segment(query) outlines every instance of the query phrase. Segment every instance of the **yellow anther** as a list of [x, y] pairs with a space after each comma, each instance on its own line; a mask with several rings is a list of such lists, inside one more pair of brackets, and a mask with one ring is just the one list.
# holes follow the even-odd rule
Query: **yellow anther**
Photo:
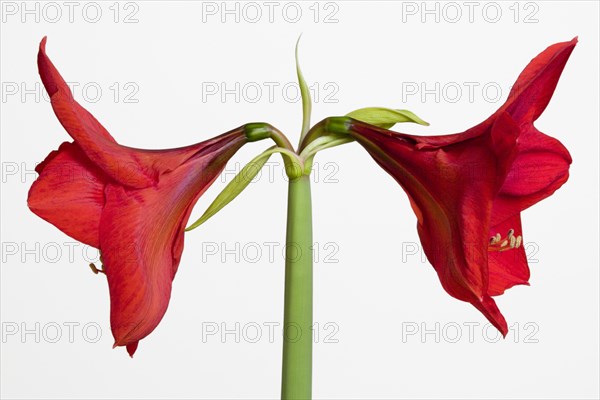
[[500, 233], [498, 233], [494, 236], [490, 238], [488, 249], [490, 251], [496, 251], [500, 252], [520, 247], [522, 243], [522, 237], [513, 235], [515, 233], [514, 229], [509, 229], [506, 238], [501, 237]]

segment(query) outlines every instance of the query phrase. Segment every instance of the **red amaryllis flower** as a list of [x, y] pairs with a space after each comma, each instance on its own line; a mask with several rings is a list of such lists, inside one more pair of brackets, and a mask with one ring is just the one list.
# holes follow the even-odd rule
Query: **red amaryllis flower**
[[522, 235], [520, 212], [555, 192], [567, 179], [571, 158], [567, 150], [559, 141], [538, 131], [533, 124], [547, 106], [563, 69], [578, 40], [555, 44], [533, 59], [521, 74], [513, 88], [506, 103], [486, 121], [462, 133], [450, 135], [424, 137], [393, 132], [354, 120], [350, 122], [351, 134], [371, 155], [405, 190], [418, 220], [418, 232], [426, 255], [436, 271], [445, 290], [454, 297], [471, 303], [486, 316], [493, 325], [506, 335], [507, 324], [491, 296], [500, 295], [508, 288], [518, 284], [527, 284], [530, 274], [524, 249], [521, 245]]
[[204, 142], [182, 148], [163, 150], [140, 150], [119, 145], [102, 125], [87, 111], [75, 101], [67, 85], [45, 53], [45, 37], [41, 42], [38, 57], [39, 74], [50, 97], [55, 114], [74, 142], [65, 142], [36, 167], [39, 176], [29, 191], [28, 204], [33, 212], [77, 240], [99, 249], [101, 254], [104, 271], [108, 280], [111, 302], [111, 326], [116, 346], [126, 346], [130, 356], [134, 353], [140, 340], [152, 332], [163, 317], [170, 299], [172, 282], [178, 267], [183, 248], [185, 226], [195, 203], [221, 172], [229, 158], [247, 141], [242, 127]]

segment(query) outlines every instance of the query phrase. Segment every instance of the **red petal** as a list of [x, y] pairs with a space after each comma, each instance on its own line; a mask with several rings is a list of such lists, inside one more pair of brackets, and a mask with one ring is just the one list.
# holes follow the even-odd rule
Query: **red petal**
[[526, 123], [531, 123], [537, 119], [545, 109], [549, 102], [553, 94], [561, 74], [573, 50], [577, 43], [577, 38], [567, 42], [557, 43], [549, 47], [533, 59], [530, 62], [519, 76], [508, 96], [508, 100], [500, 110], [507, 110], [516, 121]]
[[104, 204], [104, 189], [107, 176], [90, 161], [76, 144], [64, 142], [57, 150], [50, 153], [44, 162], [38, 165], [36, 169], [40, 175], [31, 187], [28, 197], [28, 206], [34, 213], [57, 227], [66, 234], [81, 242], [99, 248], [99, 228], [100, 218]]
[[156, 187], [141, 189], [129, 189], [110, 184], [106, 188], [106, 205], [102, 216], [100, 228], [100, 245], [111, 296], [111, 324], [116, 346], [129, 346], [145, 337], [155, 329], [166, 311], [170, 298], [172, 281], [177, 270], [183, 248], [184, 229], [194, 204], [221, 172], [228, 158], [246, 141], [241, 138], [237, 140], [222, 142], [218, 152], [212, 147], [212, 152], [191, 160], [176, 170], [162, 174]]
[[68, 86], [53, 64], [47, 56], [45, 50], [47, 39], [45, 36], [40, 43], [40, 45], [37, 60], [39, 73], [43, 83], [49, 95], [52, 96], [58, 91], [71, 92]]
[[132, 357], [133, 359], [133, 356], [136, 351], [138, 347], [139, 341], [137, 341], [127, 345], [126, 348], [127, 351], [131, 358]]
[[111, 324], [116, 346], [126, 346], [138, 341], [148, 335], [158, 324], [166, 311], [170, 297], [171, 285], [177, 266], [173, 264], [172, 247], [179, 222], [171, 215], [167, 221], [168, 209], [175, 206], [166, 201], [162, 203], [160, 194], [153, 188], [129, 191], [119, 186], [108, 185], [106, 192], [107, 205], [102, 217], [100, 232], [100, 244], [104, 268], [108, 279], [111, 301]]
[[519, 131], [508, 115], [499, 119], [492, 129], [478, 137], [463, 141], [460, 135], [454, 135], [458, 142], [442, 148], [423, 148], [415, 138], [384, 134], [368, 125], [358, 122], [353, 125], [355, 139], [366, 147], [377, 162], [401, 184], [409, 196], [419, 220], [418, 231], [427, 257], [436, 270], [443, 286], [449, 294], [464, 301], [475, 302], [487, 294], [487, 279], [488, 227], [493, 201], [516, 150], [515, 142]]
[[572, 160], [568, 151], [559, 141], [536, 130], [533, 126], [529, 126], [528, 130], [522, 134], [518, 141], [518, 154], [497, 197], [491, 224], [498, 224], [516, 214], [551, 195], [566, 182], [569, 176], [569, 166]]
[[569, 42], [558, 43], [549, 47], [533, 59], [522, 72], [513, 86], [506, 102], [491, 116], [481, 123], [460, 134], [460, 138], [455, 134], [450, 134], [427, 136], [418, 136], [398, 133], [397, 135], [418, 142], [417, 148], [437, 148], [456, 143], [461, 140], [466, 140], [478, 136], [487, 130], [501, 114], [508, 112], [516, 122], [518, 126], [525, 125], [525, 131], [529, 130], [529, 126], [539, 117], [548, 104], [554, 92], [561, 74], [577, 42], [577, 37]]
[[508, 327], [505, 319], [498, 308], [494, 300], [490, 297], [486, 295], [480, 300], [471, 303], [501, 332], [503, 336], [506, 336], [508, 332]]
[[153, 174], [157, 176], [174, 170], [189, 161], [196, 158], [204, 157], [215, 151], [220, 152], [224, 151], [224, 147], [232, 145], [237, 146], [242, 141], [246, 141], [243, 126], [201, 142], [187, 146], [178, 148], [154, 150], [131, 148], [125, 148], [134, 153], [137, 160], [146, 170], [153, 171]]
[[65, 129], [85, 153], [90, 160], [103, 169], [105, 173], [122, 184], [140, 188], [154, 184], [154, 180], [149, 171], [144, 170], [131, 150], [119, 145], [108, 132], [91, 114], [75, 101], [70, 90], [45, 52], [46, 37], [41, 41], [38, 57], [38, 66], [41, 78], [47, 90], [51, 97], [51, 101], [55, 114]]
[[137, 149], [119, 145], [104, 127], [98, 122], [94, 116], [74, 100], [72, 93], [51, 61], [47, 56], [45, 51], [46, 37], [41, 42], [38, 57], [39, 71], [46, 89], [51, 96], [51, 102], [56, 115], [65, 129], [86, 154], [88, 158], [100, 167], [104, 172], [122, 185], [137, 188], [142, 188], [154, 185], [158, 180], [159, 175], [177, 168], [193, 157], [200, 157], [224, 144], [224, 142], [238, 138], [243, 133], [242, 129], [238, 128], [209, 140], [185, 147], [162, 150], [151, 150]]

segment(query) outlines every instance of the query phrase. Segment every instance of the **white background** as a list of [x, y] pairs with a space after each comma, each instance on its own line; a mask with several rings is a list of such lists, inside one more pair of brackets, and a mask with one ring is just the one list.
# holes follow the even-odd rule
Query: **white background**
[[[122, 348], [111, 350], [108, 291], [104, 276], [90, 273], [84, 252], [97, 255], [28, 211], [25, 197], [36, 175], [30, 170], [63, 141], [69, 140], [42, 94], [36, 63], [37, 45], [48, 34], [48, 53], [67, 81], [80, 84], [74, 96], [100, 120], [120, 143], [135, 147], [166, 148], [195, 143], [250, 121], [269, 121], [296, 141], [301, 122], [301, 105], [282, 93], [282, 86], [295, 80], [293, 50], [298, 34], [303, 33], [300, 52], [304, 75], [320, 96], [314, 107], [313, 122], [369, 105], [410, 109], [431, 123], [431, 127], [397, 126], [402, 131], [425, 134], [460, 132], [488, 117], [503, 102], [513, 82], [529, 60], [552, 43], [580, 38], [550, 104], [536, 127], [562, 141], [574, 157], [570, 181], [553, 196], [522, 214], [532, 271], [531, 286], [514, 288], [496, 300], [512, 328], [507, 338], [496, 342], [496, 333], [473, 307], [445, 294], [432, 267], [412, 252], [417, 241], [416, 220], [400, 187], [355, 143], [319, 154], [313, 191], [315, 240], [320, 253], [316, 262], [314, 312], [320, 335], [314, 349], [314, 398], [598, 398], [599, 322], [598, 225], [598, 2], [476, 2], [471, 19], [465, 3], [427, 3], [437, 14], [424, 14], [422, 2], [339, 2], [320, 5], [316, 23], [313, 2], [298, 3], [303, 16], [293, 24], [295, 6], [277, 3], [270, 23], [267, 5], [258, 2], [263, 17], [255, 23], [256, 11], [238, 3], [238, 23], [234, 14], [221, 21], [222, 2], [204, 5], [219, 8], [216, 15], [203, 14], [202, 3], [149, 1], [127, 4], [97, 3], [103, 14], [94, 24], [96, 6], [77, 3], [70, 23], [67, 6], [60, 2], [52, 8], [26, 3], [39, 14], [24, 14], [22, 2], [2, 3], [1, 54], [2, 257], [1, 278], [1, 395], [6, 398], [277, 398], [280, 390], [281, 324], [270, 341], [268, 324], [282, 322], [286, 184], [280, 159], [273, 158], [273, 175], [265, 173], [234, 202], [204, 226], [186, 235], [186, 244], [168, 312], [158, 328], [141, 343], [133, 360]], [[198, 217], [237, 168], [270, 144], [260, 143], [247, 146], [234, 157], [224, 180], [219, 180], [198, 203], [193, 216]], [[263, 94], [255, 103], [256, 92], [221, 97], [204, 93], [211, 84], [262, 86]], [[203, 336], [208, 326], [234, 330], [239, 322], [239, 344], [234, 334]], [[138, 90], [127, 102], [121, 97], [115, 103], [115, 81], [122, 95]], [[435, 91], [436, 81], [441, 89], [422, 98], [421, 84]], [[271, 100], [265, 82], [278, 84]], [[472, 98], [465, 82], [476, 83]], [[420, 93], [407, 95], [407, 88], [416, 86]], [[77, 323], [70, 341], [68, 323]], [[101, 327], [101, 337], [95, 342], [95, 327]], [[275, 247], [275, 258], [270, 260], [269, 246]], [[257, 325], [263, 329], [255, 344]], [[499, 100], [493, 90], [502, 88]], [[102, 88], [98, 99], [93, 88]]]

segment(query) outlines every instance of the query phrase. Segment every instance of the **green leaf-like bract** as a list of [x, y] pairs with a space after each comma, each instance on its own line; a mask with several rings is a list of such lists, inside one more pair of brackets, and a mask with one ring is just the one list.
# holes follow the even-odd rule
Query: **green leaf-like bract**
[[296, 44], [295, 53], [296, 69], [299, 86], [302, 100], [303, 116], [302, 128], [300, 138], [300, 143], [310, 128], [310, 124], [312, 105], [312, 101], [309, 88], [305, 80], [301, 71], [298, 56], [298, 50], [300, 39], [299, 37]]
[[369, 107], [363, 108], [351, 112], [346, 115], [357, 120], [373, 125], [386, 129], [393, 127], [396, 123], [407, 122], [417, 123], [418, 124], [428, 126], [429, 124], [410, 111], [406, 110], [402, 110], [379, 107]]
[[255, 158], [242, 168], [242, 169], [234, 178], [223, 190], [210, 205], [201, 217], [191, 225], [184, 230], [190, 231], [198, 227], [209, 219], [239, 195], [244, 190], [260, 171], [274, 151], [267, 150]]

